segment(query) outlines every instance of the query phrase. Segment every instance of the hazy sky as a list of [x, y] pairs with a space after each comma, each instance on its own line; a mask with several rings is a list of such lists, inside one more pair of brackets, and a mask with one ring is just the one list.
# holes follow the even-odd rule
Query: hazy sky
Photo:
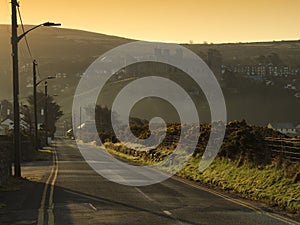
[[[154, 0], [89, 0], [85, 1], [81, 0], [20, 0], [21, 9], [23, 17], [24, 23], [29, 24], [37, 24], [48, 20], [62, 23], [64, 28], [73, 28], [92, 31], [143, 40], [153, 40], [171, 42], [188, 42], [191, 40], [201, 43], [205, 41], [209, 42], [229, 42], [252, 41], [271, 40], [294, 39], [300, 39], [300, 0], [253, 0], [249, 1], [243, 0]], [[9, 0], [0, 0], [0, 23], [10, 23], [10, 7]]]

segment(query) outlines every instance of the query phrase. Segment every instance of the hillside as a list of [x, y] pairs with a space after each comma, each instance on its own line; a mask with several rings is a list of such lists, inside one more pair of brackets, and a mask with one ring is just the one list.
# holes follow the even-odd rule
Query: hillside
[[[112, 48], [130, 41], [127, 39], [81, 31], [67, 29], [47, 28], [41, 27], [28, 35], [28, 40], [31, 47], [32, 54], [39, 64], [39, 70], [41, 78], [49, 76], [58, 75], [59, 79], [51, 81], [50, 94], [58, 94], [58, 101], [64, 106], [66, 106], [65, 110], [70, 107], [71, 97], [81, 75], [92, 62], [99, 56]], [[10, 31], [8, 26], [0, 25], [0, 39], [1, 53], [0, 58], [1, 84], [0, 82], [1, 97], [11, 99], [11, 92], [12, 88], [11, 79], [11, 59], [10, 55], [11, 49], [10, 44]], [[26, 96], [32, 91], [27, 87], [32, 81], [32, 61], [27, 51], [24, 39], [19, 45], [19, 58], [21, 98]], [[39, 89], [43, 90], [42, 85]], [[66, 98], [70, 100], [66, 102]]]
[[[105, 52], [117, 46], [132, 41], [128, 39], [100, 34], [76, 30], [55, 28], [40, 28], [28, 35], [28, 40], [32, 50], [32, 54], [39, 64], [39, 70], [41, 78], [49, 76], [57, 75], [58, 79], [49, 81], [49, 95], [58, 95], [55, 98], [62, 107], [66, 115], [70, 116], [72, 100], [75, 89], [80, 77], [91, 63], [98, 57]], [[251, 123], [261, 124], [265, 124], [271, 121], [288, 121], [296, 123], [300, 123], [300, 100], [295, 98], [291, 92], [278, 87], [267, 87], [263, 84], [259, 84], [242, 77], [234, 77], [234, 79], [224, 79], [222, 76], [220, 79], [226, 100], [229, 120], [244, 118]], [[222, 56], [222, 64], [228, 65], [247, 64], [259, 64], [261, 57], [276, 53], [280, 58], [280, 64], [289, 66], [295, 68], [300, 68], [300, 41], [283, 41], [281, 42], [247, 43], [221, 44], [205, 44], [185, 45], [207, 61], [207, 54], [210, 49], [214, 49], [220, 52]], [[0, 44], [1, 48], [0, 61], [0, 74], [1, 78], [0, 87], [1, 99], [7, 99], [11, 100], [12, 86], [10, 46], [10, 26], [0, 25]], [[20, 44], [20, 73], [21, 101], [25, 101], [25, 98], [33, 91], [29, 87], [32, 81], [32, 60], [28, 54], [24, 40]], [[110, 91], [114, 92], [120, 89], [127, 81], [121, 81], [116, 84], [110, 86], [109, 91], [104, 94], [109, 99], [112, 95]], [[203, 120], [209, 120], [209, 110], [203, 113]], [[38, 88], [43, 91], [42, 85]], [[300, 76], [297, 75], [298, 81], [300, 80]], [[141, 106], [147, 108], [147, 104]], [[285, 78], [281, 78], [284, 82]]]
[[224, 64], [253, 64], [258, 63], [257, 57], [261, 55], [269, 55], [273, 53], [277, 53], [280, 57], [285, 65], [288, 65], [294, 67], [300, 67], [300, 60], [299, 62], [300, 54], [300, 40], [294, 40], [289, 41], [280, 41], [264, 42], [242, 43], [208, 44], [202, 44], [186, 45], [189, 47], [195, 52], [200, 55], [207, 52], [211, 48], [216, 49], [222, 53], [223, 57]]

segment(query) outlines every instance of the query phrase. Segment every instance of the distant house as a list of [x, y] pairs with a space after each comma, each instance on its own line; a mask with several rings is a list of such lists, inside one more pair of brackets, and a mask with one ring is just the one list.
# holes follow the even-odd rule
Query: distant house
[[8, 118], [6, 120], [5, 118], [2, 122], [1, 120], [1, 126], [5, 126], [9, 129], [7, 130], [13, 130], [14, 126], [14, 121]]
[[299, 135], [300, 134], [300, 124], [296, 126], [296, 131]]
[[[7, 130], [13, 130], [14, 128], [14, 121], [9, 118], [6, 118], [8, 119], [4, 119], [1, 123], [0, 126], [2, 127], [6, 127]], [[22, 116], [21, 115], [20, 124], [20, 128], [25, 130], [29, 129], [29, 124], [24, 120]]]
[[30, 126], [24, 119], [21, 119], [20, 122], [20, 128], [25, 130], [29, 130]]
[[296, 127], [291, 123], [270, 123], [266, 126], [271, 129], [276, 130], [284, 134], [296, 134]]

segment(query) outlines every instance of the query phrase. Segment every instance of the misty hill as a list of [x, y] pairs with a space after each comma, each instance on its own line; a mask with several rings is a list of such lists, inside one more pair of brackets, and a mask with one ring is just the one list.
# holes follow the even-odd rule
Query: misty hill
[[[60, 29], [48, 27], [42, 27], [28, 34], [28, 39], [33, 56], [37, 61], [39, 65], [39, 70], [41, 78], [57, 75], [62, 79], [53, 80], [50, 85], [57, 86], [51, 89], [52, 94], [57, 94], [61, 96], [60, 99], [66, 98], [65, 94], [70, 97], [72, 93], [66, 89], [74, 89], [81, 75], [92, 62], [103, 53], [121, 44], [127, 43], [129, 40], [122, 38], [68, 29]], [[0, 44], [1, 48], [0, 61], [1, 80], [0, 87], [2, 98], [11, 98], [11, 91], [12, 87], [11, 80], [11, 63], [10, 26], [0, 25]], [[25, 87], [32, 82], [32, 60], [29, 55], [24, 40], [19, 43], [19, 57], [20, 79], [21, 95], [25, 96], [32, 91]]]
[[[28, 40], [31, 48], [32, 54], [39, 64], [40, 78], [57, 75], [58, 79], [49, 81], [49, 95], [58, 95], [55, 98], [62, 107], [66, 115], [70, 116], [73, 95], [78, 82], [81, 76], [91, 63], [104, 53], [109, 50], [115, 47], [133, 40], [118, 37], [71, 29], [49, 28], [45, 28], [41, 27], [28, 35]], [[236, 75], [236, 74], [224, 76], [219, 73], [219, 77], [224, 93], [228, 109], [228, 119], [246, 119], [251, 123], [263, 124], [272, 121], [276, 121], [300, 123], [300, 100], [296, 99], [290, 91], [277, 87], [268, 87], [263, 83], [258, 83]], [[221, 44], [206, 44], [184, 45], [192, 50], [206, 61], [212, 67], [218, 67], [220, 63], [226, 65], [249, 64], [259, 64], [270, 55], [275, 54], [278, 56], [280, 65], [286, 65], [295, 68], [300, 68], [300, 41], [283, 41], [281, 42], [247, 43]], [[10, 26], [0, 25], [0, 46], [1, 51], [0, 58], [0, 78], [1, 76], [0, 89], [1, 99], [12, 99], [12, 83], [10, 33]], [[30, 86], [32, 82], [32, 60], [27, 51], [24, 39], [19, 45], [21, 102], [24, 101], [27, 96], [33, 92]], [[111, 84], [104, 94], [105, 98], [110, 100], [115, 92], [121, 89], [122, 86], [131, 80], [127, 78]], [[218, 51], [222, 57], [222, 61], [217, 63], [211, 62], [208, 56], [211, 49]], [[209, 119], [209, 110], [205, 110], [207, 111], [203, 114], [204, 120]], [[149, 107], [149, 103], [141, 104], [139, 108]], [[43, 91], [43, 87], [41, 83], [38, 90]], [[164, 107], [159, 102], [158, 106]]]
[[281, 41], [264, 42], [242, 43], [236, 43], [214, 44], [202, 44], [184, 45], [199, 55], [205, 55], [209, 49], [213, 48], [221, 52], [223, 56], [223, 63], [227, 65], [248, 64], [254, 64], [261, 63], [258, 56], [266, 56], [270, 55], [274, 53], [279, 55], [281, 61], [280, 63], [288, 66], [300, 68], [300, 40], [296, 40], [286, 41]]

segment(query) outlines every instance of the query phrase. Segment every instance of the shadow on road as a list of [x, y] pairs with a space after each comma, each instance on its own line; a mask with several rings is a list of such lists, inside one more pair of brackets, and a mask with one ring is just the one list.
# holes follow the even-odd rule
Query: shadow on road
[[[169, 221], [174, 223], [175, 221], [180, 222], [185, 224], [196, 225], [202, 225], [202, 224], [189, 221], [185, 219], [176, 218], [172, 216], [167, 215], [162, 212], [157, 211], [148, 209], [131, 204], [130, 202], [126, 203], [111, 199], [103, 197], [98, 197], [88, 194], [72, 190], [59, 187], [55, 187], [55, 191], [58, 195], [62, 194], [67, 199], [72, 199], [72, 202], [65, 202], [68, 203], [72, 203], [80, 205], [88, 203], [95, 205], [104, 204], [102, 205], [107, 206], [112, 209], [115, 209], [116, 214], [120, 208], [124, 208], [125, 210], [132, 211], [138, 213], [142, 212], [152, 216], [156, 217], [156, 220], [165, 219], [169, 220]], [[72, 217], [71, 218], [69, 212], [66, 207], [62, 210], [56, 203], [54, 210], [56, 224], [73, 224], [74, 221]], [[149, 222], [145, 220], [143, 224], [149, 224]], [[104, 224], [112, 224], [108, 222]], [[97, 213], [96, 211], [91, 213]], [[121, 220], [120, 222], [115, 224], [120, 224]], [[84, 221], [87, 222], [89, 221]], [[102, 223], [97, 223], [100, 224]]]
[[[68, 207], [68, 205], [84, 205], [88, 208], [87, 202], [93, 205], [97, 205], [102, 204], [111, 208], [123, 208], [129, 211], [138, 213], [142, 212], [155, 217], [159, 220], [159, 218], [181, 222], [185, 224], [196, 225], [201, 225], [201, 224], [182, 219], [172, 217], [161, 212], [140, 207], [130, 203], [131, 202], [126, 203], [102, 197], [98, 197], [84, 193], [56, 186], [55, 188], [55, 192], [58, 196], [62, 194], [67, 201], [59, 204], [54, 203], [54, 208], [55, 224], [59, 225], [63, 224], [65, 225], [78, 224], [75, 218], [80, 217], [83, 219], [98, 221], [92, 215], [98, 212], [91, 208], [84, 212], [83, 208], [79, 208], [73, 212]], [[38, 212], [41, 206], [41, 198], [45, 184], [40, 182], [35, 182], [24, 179], [17, 182], [21, 190], [0, 190], [0, 202], [2, 206], [0, 209], [0, 225], [12, 225], [16, 224], [21, 225], [34, 225], [38, 224]], [[48, 220], [49, 198], [49, 193], [48, 193], [44, 210], [46, 222]], [[145, 220], [143, 224], [148, 224]], [[86, 213], [90, 214], [85, 217]], [[87, 223], [90, 221], [82, 221]], [[94, 223], [98, 225], [102, 223]], [[115, 210], [116, 214], [117, 210]]]

